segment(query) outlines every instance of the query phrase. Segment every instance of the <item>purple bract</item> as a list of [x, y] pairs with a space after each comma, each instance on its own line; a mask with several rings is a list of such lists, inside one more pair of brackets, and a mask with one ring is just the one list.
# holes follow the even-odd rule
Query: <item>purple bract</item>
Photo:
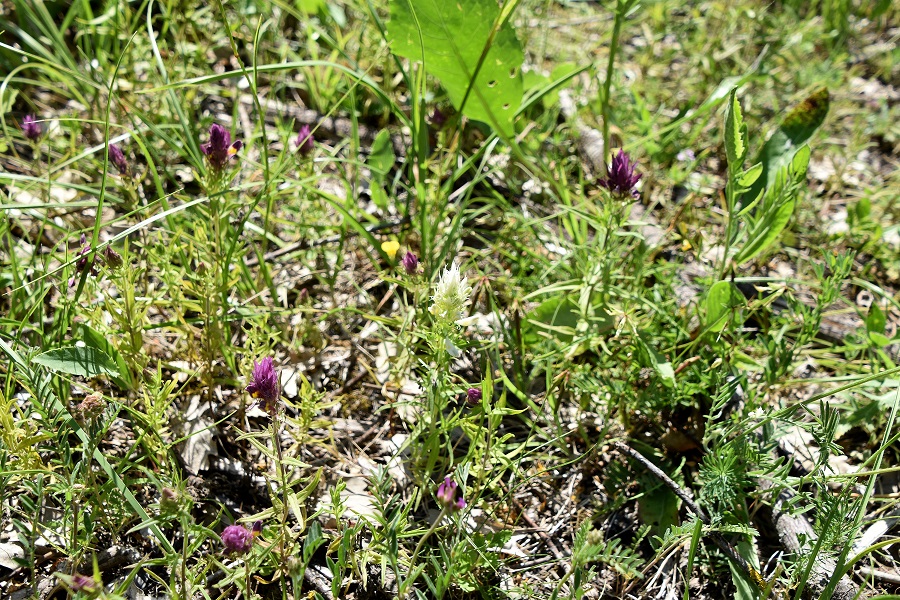
[[438, 488], [436, 495], [438, 500], [448, 512], [454, 512], [460, 510], [466, 506], [466, 502], [461, 493], [457, 499], [456, 495], [458, 488], [458, 484], [446, 475], [444, 482]]
[[267, 357], [258, 363], [254, 360], [254, 368], [252, 372], [251, 381], [246, 390], [253, 397], [258, 399], [260, 404], [261, 408], [270, 414], [274, 412], [280, 397], [280, 387], [279, 378], [274, 368], [273, 360], [271, 357]]
[[603, 187], [609, 190], [612, 195], [622, 198], [626, 196], [630, 195], [636, 199], [640, 197], [639, 192], [634, 188], [643, 175], [634, 173], [636, 163], [632, 162], [630, 156], [625, 152], [621, 150], [615, 155], [609, 168], [608, 177], [598, 182]]
[[214, 170], [221, 170], [226, 167], [230, 159], [236, 155], [243, 145], [240, 139], [232, 143], [230, 134], [225, 128], [215, 122], [211, 126], [209, 132], [209, 142], [200, 145], [201, 150], [206, 156], [210, 166]]
[[42, 125], [36, 121], [34, 116], [30, 114], [25, 116], [21, 124], [21, 129], [25, 137], [30, 140], [35, 141], [42, 135]]

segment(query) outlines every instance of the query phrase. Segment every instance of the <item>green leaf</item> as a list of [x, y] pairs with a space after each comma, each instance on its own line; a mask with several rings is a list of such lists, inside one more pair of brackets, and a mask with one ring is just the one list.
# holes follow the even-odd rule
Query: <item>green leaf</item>
[[747, 153], [746, 140], [746, 128], [742, 116], [741, 108], [736, 96], [736, 87], [731, 92], [728, 104], [725, 121], [725, 148], [730, 172], [737, 173], [741, 170]]
[[580, 310], [575, 301], [566, 296], [559, 295], [548, 299], [526, 315], [523, 330], [524, 341], [529, 344], [537, 343], [541, 336], [554, 338], [563, 343], [567, 343], [573, 340], [580, 317]]
[[426, 71], [439, 79], [446, 90], [454, 107], [470, 118], [490, 124], [497, 133], [510, 137], [514, 136], [513, 118], [522, 100], [523, 89], [520, 69], [524, 59], [524, 53], [514, 31], [507, 21], [495, 32], [494, 28], [501, 14], [497, 0], [389, 0], [391, 21], [388, 25], [388, 38], [395, 54], [424, 63]]
[[763, 171], [763, 167], [762, 163], [758, 163], [748, 169], [743, 171], [737, 178], [737, 183], [743, 188], [748, 188], [754, 184], [759, 178]]
[[[759, 597], [759, 591], [756, 586], [747, 581], [742, 570], [730, 561], [728, 561], [735, 587], [735, 600], [757, 600]], [[754, 569], [759, 570], [759, 563], [757, 554], [753, 544], [745, 540], [740, 540], [737, 545], [737, 551]]]
[[377, 135], [372, 145], [367, 164], [380, 182], [395, 164], [395, 156], [391, 142], [390, 134], [387, 129], [383, 129]]
[[890, 338], [885, 335], [881, 333], [875, 332], [869, 332], [869, 337], [873, 344], [879, 347], [885, 347], [890, 345], [894, 342]]
[[296, 0], [296, 7], [302, 12], [308, 15], [314, 15], [327, 6], [325, 0]]
[[868, 313], [865, 320], [866, 329], [869, 334], [875, 333], [882, 334], [884, 333], [886, 325], [886, 318], [884, 313], [878, 305], [879, 304], [873, 302], [869, 309]]
[[89, 347], [94, 348], [106, 354], [115, 362], [119, 375], [111, 378], [120, 388], [130, 390], [134, 389], [134, 385], [130, 375], [130, 371], [124, 358], [118, 350], [105, 336], [83, 323], [76, 326], [76, 336], [82, 340]]
[[379, 183], [373, 181], [369, 191], [373, 202], [380, 210], [384, 212], [388, 210], [389, 198], [387, 194]]
[[48, 351], [34, 357], [32, 361], [55, 372], [87, 377], [92, 377], [100, 375], [105, 375], [118, 378], [119, 374], [115, 361], [102, 351], [88, 346], [69, 346]]
[[645, 524], [649, 526], [652, 534], [662, 537], [670, 527], [678, 524], [678, 515], [680, 502], [678, 498], [669, 488], [658, 482], [648, 475], [643, 475], [639, 478], [642, 489], [647, 490], [638, 497], [638, 508], [641, 520]]
[[763, 164], [763, 174], [744, 196], [743, 200], [754, 198], [765, 187], [773, 186], [780, 170], [791, 163], [795, 155], [807, 142], [824, 121], [828, 113], [830, 100], [827, 88], [822, 87], [788, 112], [778, 128], [764, 145], [757, 160]]
[[775, 242], [791, 218], [799, 190], [805, 179], [809, 161], [810, 151], [807, 145], [796, 152], [790, 164], [780, 169], [773, 186], [766, 190], [763, 200], [751, 225], [747, 240], [734, 259], [736, 264], [740, 266], [760, 254]]
[[745, 306], [745, 299], [743, 295], [730, 281], [720, 280], [711, 286], [706, 298], [706, 326], [709, 332], [721, 332], [728, 323], [729, 317], [736, 308]]

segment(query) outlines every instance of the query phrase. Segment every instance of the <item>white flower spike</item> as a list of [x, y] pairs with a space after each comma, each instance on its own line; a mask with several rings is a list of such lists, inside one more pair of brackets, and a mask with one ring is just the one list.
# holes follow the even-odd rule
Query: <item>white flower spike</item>
[[435, 290], [432, 300], [432, 304], [429, 310], [433, 315], [442, 320], [455, 322], [463, 317], [472, 289], [468, 284], [468, 279], [461, 276], [458, 264], [454, 263], [444, 270], [435, 286]]

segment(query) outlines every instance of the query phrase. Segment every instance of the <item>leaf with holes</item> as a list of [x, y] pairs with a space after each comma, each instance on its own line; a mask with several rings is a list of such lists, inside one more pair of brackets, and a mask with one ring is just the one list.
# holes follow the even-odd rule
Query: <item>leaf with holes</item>
[[499, 134], [510, 138], [514, 135], [513, 118], [522, 101], [523, 90], [521, 68], [524, 58], [523, 50], [511, 26], [506, 21], [495, 31], [500, 15], [500, 9], [496, 0], [391, 0], [388, 38], [395, 54], [424, 63], [426, 71], [441, 81], [455, 108], [470, 118], [487, 123]]

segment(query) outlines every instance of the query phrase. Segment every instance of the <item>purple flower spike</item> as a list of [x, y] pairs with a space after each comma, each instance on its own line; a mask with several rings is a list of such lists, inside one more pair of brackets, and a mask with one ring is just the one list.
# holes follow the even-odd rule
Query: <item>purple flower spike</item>
[[639, 192], [634, 188], [643, 175], [634, 173], [636, 163], [632, 163], [629, 155], [621, 149], [618, 154], [614, 157], [610, 166], [607, 178], [599, 181], [599, 185], [609, 190], [612, 195], [622, 198], [629, 195], [636, 199], [640, 197]]
[[76, 573], [71, 578], [70, 589], [74, 592], [83, 592], [87, 594], [92, 594], [98, 591], [98, 586], [97, 582], [93, 577]]
[[300, 154], [305, 156], [311, 153], [314, 149], [314, 139], [311, 128], [308, 124], [304, 124], [300, 128], [296, 141], [297, 150]]
[[446, 511], [453, 512], [460, 510], [466, 506], [466, 503], [461, 492], [459, 498], [455, 498], [458, 487], [457, 483], [448, 476], [446, 476], [444, 481], [438, 488], [436, 495], [437, 499], [443, 506]]
[[415, 275], [417, 272], [419, 264], [419, 259], [415, 254], [411, 252], [407, 252], [401, 260], [401, 264], [404, 269], [408, 275]]
[[254, 537], [252, 532], [243, 526], [239, 525], [232, 525], [225, 528], [220, 535], [227, 555], [233, 553], [242, 554], [249, 551], [252, 547]]
[[223, 170], [227, 165], [230, 158], [234, 157], [243, 145], [240, 139], [231, 144], [231, 135], [225, 128], [215, 122], [211, 125], [209, 133], [209, 142], [200, 145], [201, 150], [206, 156], [210, 166], [214, 170]]
[[254, 367], [251, 378], [251, 382], [246, 389], [251, 396], [258, 399], [261, 408], [271, 414], [275, 411], [277, 404], [280, 399], [280, 387], [279, 378], [274, 368], [272, 357], [267, 357], [258, 363], [254, 360]]
[[473, 387], [467, 390], [467, 399], [470, 404], [476, 404], [482, 400], [483, 395], [481, 390], [477, 388]]
[[29, 114], [25, 116], [21, 124], [21, 130], [26, 138], [32, 141], [38, 140], [42, 134], [42, 125], [36, 121], [34, 116]]
[[122, 176], [130, 176], [130, 168], [126, 158], [121, 148], [116, 145], [110, 145], [108, 150], [109, 160], [117, 169]]

